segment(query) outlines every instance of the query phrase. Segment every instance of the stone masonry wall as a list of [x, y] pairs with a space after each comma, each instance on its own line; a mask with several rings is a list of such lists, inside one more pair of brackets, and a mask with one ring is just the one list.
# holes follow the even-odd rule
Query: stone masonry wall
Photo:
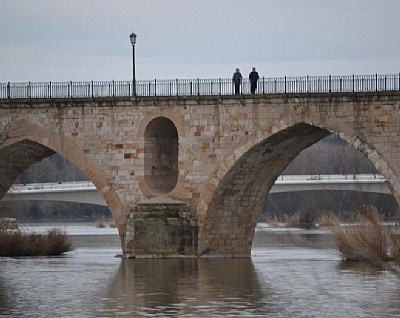
[[[400, 165], [400, 92], [385, 93], [277, 95], [225, 97], [185, 97], [124, 99], [68, 100], [1, 100], [0, 104], [2, 116], [13, 118], [25, 133], [15, 138], [12, 143], [28, 139], [43, 145], [61, 154], [80, 168], [95, 184], [104, 197], [116, 219], [122, 239], [124, 240], [128, 217], [142, 201], [158, 196], [146, 186], [144, 163], [144, 133], [148, 124], [157, 117], [166, 117], [176, 125], [179, 140], [178, 173], [177, 186], [165, 196], [190, 206], [190, 219], [199, 222], [198, 254], [233, 255], [249, 255], [252, 237], [261, 202], [274, 182], [276, 177], [299, 152], [330, 133], [336, 133], [362, 152], [388, 180], [396, 200], [400, 203], [400, 185], [399, 181]], [[125, 253], [132, 242], [122, 241]]]

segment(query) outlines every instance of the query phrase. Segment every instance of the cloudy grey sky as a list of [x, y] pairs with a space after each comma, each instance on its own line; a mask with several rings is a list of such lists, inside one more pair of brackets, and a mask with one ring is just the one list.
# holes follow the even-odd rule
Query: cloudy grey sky
[[246, 76], [252, 66], [256, 66], [261, 76], [289, 76], [306, 75], [400, 73], [400, 0], [200, 0], [0, 0], [0, 81], [130, 80], [132, 75], [132, 48], [128, 37], [132, 30], [137, 34], [136, 55], [136, 76], [137, 80], [188, 78], [229, 78], [238, 66]]

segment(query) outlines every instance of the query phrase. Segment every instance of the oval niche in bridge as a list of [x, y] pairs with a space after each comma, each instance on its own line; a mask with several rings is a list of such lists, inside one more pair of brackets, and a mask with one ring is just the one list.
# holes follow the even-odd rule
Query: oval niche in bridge
[[157, 117], [150, 122], [146, 128], [145, 132], [144, 153], [144, 171], [146, 184], [149, 190], [155, 194], [165, 194], [173, 190], [177, 183], [178, 177], [178, 133], [176, 127], [172, 121], [164, 117]]

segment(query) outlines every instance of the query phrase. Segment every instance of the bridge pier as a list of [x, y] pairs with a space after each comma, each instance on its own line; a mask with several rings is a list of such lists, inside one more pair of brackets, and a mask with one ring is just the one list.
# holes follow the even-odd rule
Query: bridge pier
[[197, 255], [198, 235], [198, 226], [197, 221], [192, 217], [187, 204], [175, 202], [160, 202], [156, 203], [143, 203], [138, 205], [133, 213], [131, 213], [127, 221], [125, 239], [125, 258], [160, 258], [193, 257]]

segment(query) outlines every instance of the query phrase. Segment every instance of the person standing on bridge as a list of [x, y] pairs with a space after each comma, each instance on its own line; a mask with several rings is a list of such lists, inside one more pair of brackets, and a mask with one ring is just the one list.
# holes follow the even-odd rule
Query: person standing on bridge
[[259, 79], [259, 75], [255, 67], [253, 67], [251, 72], [250, 72], [249, 76], [251, 87], [251, 94], [253, 94], [254, 95], [257, 88], [257, 83]]
[[239, 68], [236, 68], [235, 73], [234, 72], [232, 80], [234, 84], [235, 95], [239, 95], [240, 93], [240, 88], [242, 81], [242, 76], [240, 72]]

